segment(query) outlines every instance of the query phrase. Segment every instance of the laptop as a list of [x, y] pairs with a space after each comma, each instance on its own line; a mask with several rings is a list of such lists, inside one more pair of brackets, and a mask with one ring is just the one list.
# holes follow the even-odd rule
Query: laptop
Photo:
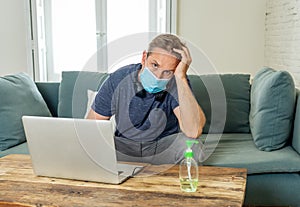
[[115, 184], [119, 184], [140, 171], [143, 167], [139, 165], [127, 164], [122, 164], [117, 162], [114, 140], [114, 131], [115, 127], [113, 121], [64, 118], [29, 116], [23, 116], [22, 119], [29, 150], [31, 156], [34, 173], [39, 176], [44, 176], [89, 181]]

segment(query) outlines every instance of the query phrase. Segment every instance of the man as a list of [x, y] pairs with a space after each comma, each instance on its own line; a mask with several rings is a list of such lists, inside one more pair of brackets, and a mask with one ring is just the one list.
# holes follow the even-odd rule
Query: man
[[[129, 65], [122, 68], [111, 74], [99, 90], [88, 116], [89, 119], [109, 120], [115, 114], [116, 123], [115, 142], [118, 160], [149, 162], [153, 164], [174, 163], [178, 163], [184, 158], [183, 154], [186, 148], [185, 141], [192, 138], [198, 138], [201, 134], [206, 120], [203, 112], [192, 93], [187, 76], [187, 71], [192, 60], [188, 49], [175, 35], [167, 34], [162, 34], [153, 39], [149, 45], [148, 51], [143, 51], [141, 63]], [[199, 146], [192, 146], [197, 160], [201, 150]]]

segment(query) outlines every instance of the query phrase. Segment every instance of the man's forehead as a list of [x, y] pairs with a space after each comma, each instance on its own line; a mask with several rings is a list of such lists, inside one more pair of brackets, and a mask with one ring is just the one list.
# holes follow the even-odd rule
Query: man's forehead
[[149, 51], [151, 53], [148, 55], [153, 57], [153, 58], [157, 57], [162, 56], [169, 58], [175, 59], [178, 60], [178, 58], [173, 54], [161, 48], [154, 48], [153, 50]]
[[180, 61], [178, 58], [166, 51], [162, 52], [158, 51], [154, 51], [153, 53], [152, 51], [148, 57], [148, 58], [152, 63], [154, 62], [159, 65], [159, 67], [164, 69], [171, 70], [175, 70], [175, 69]]

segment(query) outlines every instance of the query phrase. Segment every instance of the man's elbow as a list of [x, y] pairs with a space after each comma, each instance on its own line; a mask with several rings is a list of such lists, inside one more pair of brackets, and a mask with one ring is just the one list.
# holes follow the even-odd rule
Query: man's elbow
[[190, 130], [186, 129], [187, 130], [182, 130], [187, 137], [196, 139], [200, 137], [202, 135], [204, 126], [205, 126], [206, 120], [206, 118], [204, 114], [203, 115], [201, 119], [200, 118], [200, 123], [198, 122], [199, 123], [198, 127], [195, 127], [194, 130]]
[[195, 139], [199, 138], [200, 135], [201, 137], [203, 130], [202, 126], [201, 128], [200, 126], [198, 129], [193, 131], [191, 130], [184, 133], [187, 137]]

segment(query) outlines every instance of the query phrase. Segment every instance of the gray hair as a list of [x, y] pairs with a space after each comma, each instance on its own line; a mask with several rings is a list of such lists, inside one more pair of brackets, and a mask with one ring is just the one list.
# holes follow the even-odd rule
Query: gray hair
[[181, 60], [181, 55], [173, 50], [173, 48], [182, 50], [182, 47], [185, 47], [185, 45], [177, 36], [170, 34], [161, 34], [157, 36], [150, 42], [148, 49], [148, 56], [150, 55], [152, 51], [156, 48], [160, 48], [168, 52], [173, 55], [178, 59]]

